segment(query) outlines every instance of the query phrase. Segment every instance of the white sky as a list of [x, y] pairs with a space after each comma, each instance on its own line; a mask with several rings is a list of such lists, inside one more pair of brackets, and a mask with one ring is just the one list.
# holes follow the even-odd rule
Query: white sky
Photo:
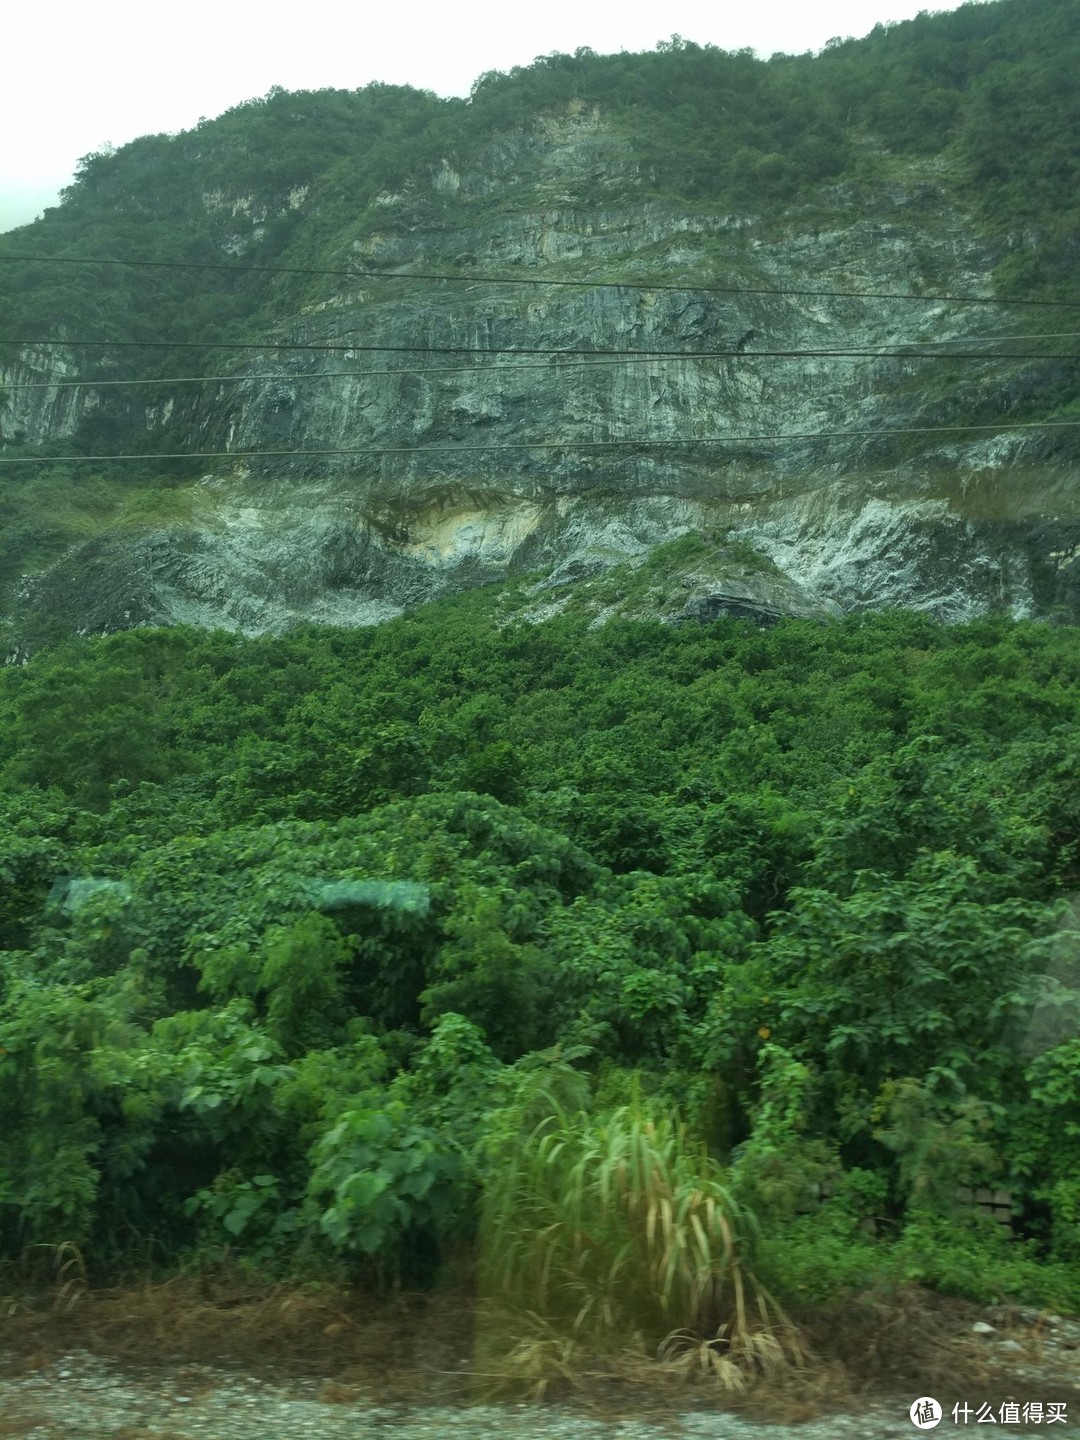
[[864, 36], [877, 22], [910, 19], [922, 9], [951, 10], [960, 0], [719, 0], [443, 0], [378, 0], [295, 0], [287, 7], [274, 0], [187, 0], [169, 7], [151, 0], [56, 0], [50, 5], [30, 2], [10, 7], [2, 29], [6, 58], [0, 92], [0, 231], [33, 219], [71, 179], [77, 159], [110, 143], [119, 146], [140, 135], [183, 130], [277, 84], [289, 89], [332, 87], [354, 89], [375, 80], [430, 89], [441, 95], [466, 95], [478, 74], [529, 63], [538, 55], [588, 46], [601, 53], [650, 49], [673, 34], [730, 50], [750, 47], [762, 55], [820, 49], [831, 36]]

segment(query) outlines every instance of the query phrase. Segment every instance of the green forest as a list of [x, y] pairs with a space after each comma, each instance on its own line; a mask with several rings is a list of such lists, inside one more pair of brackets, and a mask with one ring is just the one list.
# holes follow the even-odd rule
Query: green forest
[[[706, 1339], [738, 1315], [722, 1357], [728, 1367], [760, 1363], [764, 1335], [783, 1349], [787, 1318], [863, 1293], [918, 1284], [952, 1295], [1080, 1310], [1080, 653], [1074, 628], [996, 619], [951, 628], [908, 612], [776, 624], [513, 621], [514, 588], [486, 587], [371, 629], [304, 628], [277, 638], [150, 628], [59, 644], [0, 672], [0, 1133], [0, 1244], [10, 1272], [31, 1275], [59, 1247], [76, 1247], [97, 1282], [227, 1260], [261, 1273], [421, 1291], [463, 1278], [508, 1307], [508, 1347], [540, 1322], [599, 1347], [635, 1334], [652, 1350], [676, 1331]], [[964, 1201], [962, 1186], [1008, 1190], [1012, 1232]]]

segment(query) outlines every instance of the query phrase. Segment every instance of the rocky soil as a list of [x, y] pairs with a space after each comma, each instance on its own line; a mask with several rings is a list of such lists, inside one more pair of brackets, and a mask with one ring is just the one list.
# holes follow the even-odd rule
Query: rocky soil
[[449, 1435], [464, 1440], [619, 1440], [787, 1440], [825, 1440], [848, 1435], [874, 1440], [914, 1433], [902, 1402], [875, 1404], [855, 1413], [833, 1415], [797, 1426], [763, 1423], [716, 1411], [691, 1411], [664, 1418], [597, 1418], [556, 1405], [384, 1405], [358, 1387], [298, 1380], [279, 1384], [230, 1371], [192, 1365], [174, 1369], [122, 1368], [85, 1352], [73, 1352], [28, 1374], [0, 1380], [0, 1436], [37, 1440], [208, 1440], [347, 1440], [381, 1436], [385, 1440], [434, 1440]]
[[[916, 1394], [900, 1389], [845, 1398], [844, 1409], [834, 1409], [822, 1393], [809, 1419], [761, 1419], [762, 1404], [737, 1414], [691, 1390], [686, 1401], [620, 1404], [594, 1395], [575, 1404], [465, 1404], [460, 1360], [433, 1388], [431, 1372], [417, 1375], [417, 1394], [411, 1399], [400, 1374], [391, 1399], [385, 1386], [346, 1376], [330, 1379], [276, 1372], [269, 1365], [253, 1371], [175, 1358], [146, 1363], [113, 1359], [76, 1347], [54, 1356], [15, 1348], [0, 1352], [0, 1436], [35, 1440], [304, 1440], [358, 1440], [368, 1436], [394, 1440], [430, 1440], [447, 1435], [466, 1440], [698, 1440], [826, 1440], [849, 1436], [877, 1440], [916, 1433], [907, 1411]], [[981, 1357], [983, 1380], [967, 1379], [962, 1390], [938, 1379], [934, 1387], [945, 1412], [940, 1433], [959, 1429], [950, 1412], [955, 1403], [971, 1405], [970, 1425], [984, 1403], [999, 1417], [1007, 1402], [1043, 1402], [1043, 1419], [1017, 1423], [994, 1419], [1010, 1433], [1043, 1433], [1052, 1401], [1063, 1407], [1062, 1435], [1080, 1423], [1080, 1321], [1029, 1310], [989, 1309], [952, 1339], [977, 1369]]]

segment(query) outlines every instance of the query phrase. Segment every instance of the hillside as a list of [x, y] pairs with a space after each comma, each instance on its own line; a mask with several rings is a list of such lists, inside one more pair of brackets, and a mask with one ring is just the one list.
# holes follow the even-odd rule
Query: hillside
[[[313, 620], [368, 624], [443, 592], [529, 572], [555, 591], [689, 531], [718, 543], [707, 585], [687, 580], [700, 613], [831, 614], [903, 603], [953, 621], [1001, 607], [1017, 615], [1075, 615], [1080, 521], [1073, 498], [1078, 432], [1049, 425], [1077, 419], [1074, 341], [1077, 190], [1076, 0], [998, 0], [884, 29], [813, 56], [755, 59], [674, 41], [651, 54], [550, 56], [523, 70], [480, 77], [468, 102], [382, 85], [355, 92], [272, 93], [180, 135], [146, 137], [113, 154], [90, 155], [57, 210], [0, 240], [0, 255], [43, 255], [80, 264], [2, 261], [3, 451], [3, 477], [1, 574], [13, 644], [32, 647], [47, 635], [176, 621], [261, 632]], [[728, 541], [761, 560], [726, 564]], [[87, 256], [139, 264], [86, 266]]]

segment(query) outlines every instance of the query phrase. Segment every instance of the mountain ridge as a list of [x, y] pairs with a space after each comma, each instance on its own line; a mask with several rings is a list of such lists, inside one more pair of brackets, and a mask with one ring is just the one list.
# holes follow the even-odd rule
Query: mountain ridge
[[[3, 459], [42, 456], [42, 466], [5, 467], [5, 541], [0, 563], [9, 633], [21, 646], [67, 631], [179, 622], [269, 631], [312, 619], [368, 624], [451, 590], [537, 572], [559, 589], [688, 533], [726, 536], [762, 557], [750, 574], [715, 575], [703, 614], [730, 605], [817, 615], [900, 604], [956, 620], [991, 611], [1074, 618], [1080, 595], [1073, 431], [1006, 427], [1076, 415], [1075, 364], [1041, 312], [1018, 302], [1061, 298], [1072, 195], [1047, 191], [1025, 229], [1008, 168], [981, 180], [963, 116], [1046, 60], [1043, 90], [1028, 90], [1033, 135], [1055, 104], [1063, 5], [997, 0], [770, 65], [675, 42], [651, 56], [553, 56], [508, 76], [483, 76], [466, 103], [395, 89], [270, 96], [175, 138], [148, 137], [112, 155], [89, 157], [60, 209], [13, 236], [20, 245], [87, 245], [97, 236], [171, 266], [239, 263], [224, 271], [101, 267], [90, 286], [69, 266], [17, 265], [21, 283], [0, 308], [0, 335], [30, 324], [47, 344], [0, 349], [9, 390]], [[965, 27], [976, 34], [942, 51], [969, 57], [950, 94], [955, 133], [936, 149], [922, 130], [885, 139], [871, 128], [872, 108], [844, 123], [838, 66], [872, 75], [882, 52], [919, 54]], [[508, 350], [738, 350], [741, 354], [617, 365], [550, 360], [514, 370]], [[921, 345], [1004, 333], [1045, 359], [926, 360]], [[810, 114], [816, 127], [769, 155], [743, 145], [734, 171], [723, 137], [772, 143]], [[1025, 45], [1009, 71], [975, 59], [1024, 31]], [[727, 119], [739, 93], [776, 102], [764, 119]], [[870, 350], [864, 357], [784, 359], [755, 350]], [[154, 458], [154, 452], [237, 451], [214, 465]], [[661, 75], [678, 104], [642, 98], [641, 79]], [[503, 286], [491, 277], [572, 280], [582, 288]], [[711, 114], [698, 155], [674, 142]], [[394, 456], [303, 456], [305, 450], [399, 450]], [[180, 340], [185, 375], [223, 378], [169, 386]], [[270, 273], [274, 265], [312, 271], [340, 266], [341, 276]], [[420, 353], [381, 359], [372, 347], [405, 345]], [[924, 128], [941, 127], [923, 87]], [[1002, 302], [991, 307], [936, 298], [947, 294]], [[349, 342], [354, 353], [295, 349]], [[46, 464], [65, 448], [90, 460]], [[420, 280], [428, 272], [462, 275], [461, 282]], [[941, 435], [873, 434], [924, 428]], [[109, 461], [135, 449], [145, 462]]]

